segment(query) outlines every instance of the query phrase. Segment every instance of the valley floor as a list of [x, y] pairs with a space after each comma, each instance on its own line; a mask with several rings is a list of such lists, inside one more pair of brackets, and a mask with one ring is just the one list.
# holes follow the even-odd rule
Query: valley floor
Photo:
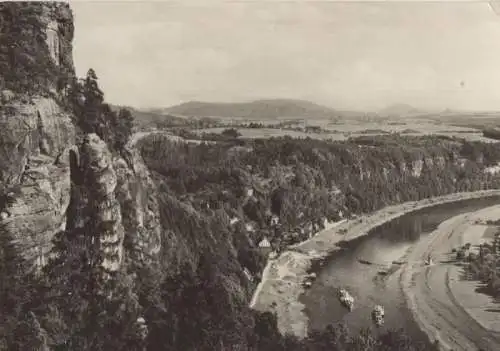
[[[319, 258], [325, 258], [342, 248], [338, 245], [343, 241], [349, 241], [365, 235], [372, 229], [407, 213], [430, 206], [477, 198], [500, 195], [500, 190], [487, 190], [475, 192], [452, 194], [440, 197], [414, 202], [409, 202], [384, 208], [374, 213], [341, 224], [334, 228], [321, 231], [312, 238], [284, 252], [277, 258], [269, 261], [262, 279], [261, 285], [253, 299], [253, 308], [262, 311], [275, 311], [278, 318], [278, 327], [282, 333], [290, 333], [303, 338], [307, 335], [308, 319], [304, 312], [304, 306], [299, 299], [304, 290], [302, 285], [314, 259]], [[433, 249], [432, 242], [420, 242], [411, 254], [413, 258], [422, 261], [421, 257]], [[401, 284], [412, 284], [412, 272], [415, 267], [411, 266], [403, 271], [405, 276], [410, 277], [408, 281], [402, 276]], [[451, 321], [461, 324], [465, 321], [473, 319], [465, 312], [456, 321], [454, 316], [450, 316]], [[414, 290], [420, 291], [428, 286], [426, 275], [422, 275], [420, 284], [423, 284], [424, 288]], [[445, 281], [437, 278], [439, 289], [446, 289]], [[431, 302], [428, 306], [428, 313], [434, 313], [435, 304]], [[446, 240], [446, 234], [433, 234], [428, 238], [444, 237]], [[419, 316], [424, 310], [413, 309]], [[424, 290], [419, 296], [427, 296]], [[484, 330], [483, 335], [492, 333]], [[460, 239], [460, 235], [451, 237]], [[491, 342], [497, 342], [494, 336]], [[447, 328], [444, 322], [442, 328]]]

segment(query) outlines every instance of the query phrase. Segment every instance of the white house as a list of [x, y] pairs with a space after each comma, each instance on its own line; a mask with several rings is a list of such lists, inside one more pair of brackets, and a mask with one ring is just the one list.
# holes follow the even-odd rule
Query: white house
[[258, 247], [259, 245], [259, 250], [265, 255], [269, 255], [272, 251], [272, 249], [270, 241], [265, 237], [259, 242]]
[[270, 242], [265, 236], [259, 243], [259, 245], [258, 243], [259, 248], [270, 248], [271, 246]]

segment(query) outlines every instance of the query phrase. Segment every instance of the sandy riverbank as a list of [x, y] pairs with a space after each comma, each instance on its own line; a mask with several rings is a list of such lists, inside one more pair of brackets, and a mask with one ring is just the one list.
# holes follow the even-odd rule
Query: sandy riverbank
[[284, 252], [276, 259], [269, 261], [256, 294], [252, 300], [254, 308], [261, 311], [275, 311], [278, 317], [278, 327], [282, 333], [290, 333], [300, 337], [306, 337], [308, 320], [304, 312], [304, 305], [299, 301], [300, 295], [305, 291], [302, 285], [313, 260], [319, 258], [325, 258], [342, 248], [337, 245], [343, 241], [349, 241], [367, 234], [370, 230], [405, 214], [430, 206], [477, 198], [500, 195], [500, 190], [486, 190], [476, 192], [452, 194], [440, 197], [414, 202], [409, 202], [384, 208], [374, 213], [341, 224], [332, 229], [323, 230], [310, 239]]
[[[444, 222], [433, 232], [427, 237], [416, 244], [408, 256], [408, 264], [402, 267], [400, 281], [409, 307], [420, 328], [428, 335], [431, 340], [438, 340], [444, 350], [468, 351], [481, 349], [494, 351], [500, 349], [500, 332], [498, 320], [500, 316], [497, 312], [488, 311], [487, 306], [490, 300], [487, 296], [474, 292], [478, 282], [461, 281], [460, 275], [463, 268], [455, 264], [451, 250], [469, 242], [474, 246], [484, 240], [485, 226], [475, 224], [476, 220], [498, 219], [500, 215], [500, 206], [496, 205], [476, 212], [456, 216]], [[434, 264], [430, 266], [425, 266], [422, 261], [430, 254], [433, 258]]]

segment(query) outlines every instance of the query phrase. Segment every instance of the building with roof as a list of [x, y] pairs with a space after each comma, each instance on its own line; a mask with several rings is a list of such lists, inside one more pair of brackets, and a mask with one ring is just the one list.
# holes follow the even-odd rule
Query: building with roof
[[259, 249], [263, 254], [267, 256], [268, 254], [272, 252], [272, 247], [270, 242], [267, 237], [264, 237], [259, 243], [258, 245]]

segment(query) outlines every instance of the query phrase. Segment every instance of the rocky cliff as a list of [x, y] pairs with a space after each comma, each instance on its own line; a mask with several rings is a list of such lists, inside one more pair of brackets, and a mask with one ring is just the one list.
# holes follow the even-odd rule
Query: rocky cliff
[[[353, 163], [338, 161], [346, 155], [343, 150], [330, 150], [326, 144], [316, 157], [316, 146], [305, 148], [302, 141], [272, 140], [270, 144], [258, 142], [240, 155], [210, 150], [204, 144], [193, 150], [180, 144], [152, 146], [150, 152], [139, 153], [132, 140], [127, 144], [101, 132], [120, 123], [102, 124], [100, 118], [110, 112], [92, 74], [87, 75], [87, 93], [82, 109], [75, 108], [74, 101], [79, 99], [71, 57], [72, 15], [68, 5], [59, 3], [22, 3], [0, 2], [0, 199], [0, 300], [0, 350], [138, 350], [257, 350], [276, 350], [283, 344], [272, 318], [256, 314], [248, 308], [249, 297], [264, 263], [265, 254], [255, 245], [267, 234], [277, 248], [303, 238], [305, 227], [314, 230], [314, 223], [329, 217], [341, 216], [335, 197], [339, 193], [330, 178], [340, 183]], [[45, 266], [44, 274], [32, 275], [17, 266], [19, 256], [35, 267]], [[115, 272], [116, 279], [100, 279], [104, 276], [95, 262], [101, 262], [107, 272]], [[377, 180], [374, 169], [364, 165], [362, 172]], [[82, 133], [82, 118], [95, 132]], [[289, 162], [295, 155], [300, 163]], [[147, 168], [141, 155], [149, 159]], [[226, 146], [213, 143], [214, 149]]]
[[[10, 67], [11, 74], [0, 73], [1, 100], [0, 111], [0, 186], [3, 200], [0, 204], [0, 224], [6, 237], [17, 246], [25, 259], [36, 265], [44, 265], [52, 246], [51, 240], [57, 232], [90, 223], [104, 257], [104, 267], [113, 271], [119, 268], [124, 256], [124, 243], [128, 241], [131, 254], [144, 258], [157, 255], [160, 245], [157, 205], [151, 195], [154, 190], [146, 168], [133, 148], [127, 148], [127, 161], [121, 156], [111, 153], [106, 144], [95, 134], [83, 135], [75, 126], [73, 113], [65, 102], [66, 83], [74, 78], [72, 52], [73, 24], [72, 14], [68, 4], [58, 3], [1, 3], [0, 8], [0, 21], [2, 30], [0, 66]], [[12, 68], [10, 57], [25, 57], [27, 62]], [[32, 86], [28, 88], [23, 84], [26, 74], [35, 76]], [[18, 28], [29, 23], [28, 28]]]

